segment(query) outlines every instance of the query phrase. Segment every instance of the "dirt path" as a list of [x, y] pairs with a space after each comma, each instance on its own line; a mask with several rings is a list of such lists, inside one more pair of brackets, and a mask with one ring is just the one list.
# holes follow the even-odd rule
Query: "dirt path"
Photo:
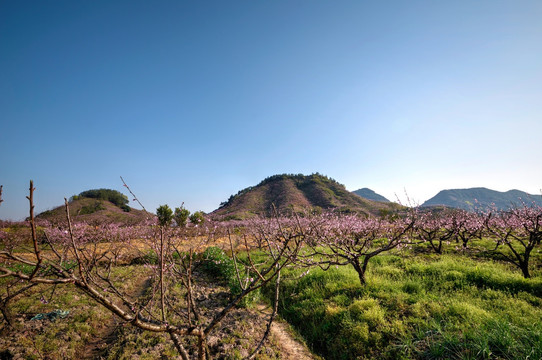
[[95, 339], [87, 343], [81, 355], [81, 359], [102, 359], [105, 354], [110, 346], [116, 341], [117, 337], [116, 333], [117, 331], [118, 325], [114, 319], [110, 319], [103, 330], [99, 333]]
[[276, 340], [279, 345], [281, 356], [283, 360], [311, 360], [316, 359], [310, 352], [305, 345], [296, 340], [290, 333], [288, 329], [288, 326], [281, 322], [274, 321], [271, 330], [271, 334]]
[[[306, 345], [297, 340], [292, 334], [292, 330], [290, 329], [288, 324], [280, 320], [275, 319], [271, 327], [271, 335], [281, 355], [281, 359], [286, 360], [313, 360], [317, 359], [309, 350]], [[260, 305], [258, 308], [258, 312], [267, 319], [268, 319], [271, 314], [271, 310], [268, 306]]]
[[[81, 359], [96, 360], [105, 358], [109, 348], [118, 340], [118, 331], [121, 324], [116, 317], [110, 317], [108, 321], [92, 341], [88, 342], [81, 354]], [[131, 297], [134, 299], [144, 295], [145, 292], [151, 283], [149, 278], [142, 278], [137, 284]]]

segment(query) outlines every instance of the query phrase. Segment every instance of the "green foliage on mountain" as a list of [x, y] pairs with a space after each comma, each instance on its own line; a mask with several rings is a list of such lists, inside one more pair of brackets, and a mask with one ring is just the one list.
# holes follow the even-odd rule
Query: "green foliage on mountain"
[[329, 177], [316, 173], [311, 175], [295, 174], [281, 174], [268, 177], [255, 186], [248, 187], [231, 196], [227, 201], [223, 202], [219, 208], [213, 212], [213, 215], [229, 218], [244, 218], [259, 215], [268, 216], [272, 214], [273, 205], [279, 212], [292, 211], [309, 211], [334, 210], [344, 212], [353, 212], [376, 215], [397, 210], [401, 207], [397, 204], [376, 202], [362, 198], [346, 190], [345, 186]]
[[[114, 190], [102, 189], [85, 191], [70, 198], [69, 205], [70, 215], [73, 221], [83, 221], [91, 223], [118, 223], [127, 225], [140, 223], [154, 216], [155, 215], [139, 210], [133, 209], [128, 206], [128, 200], [126, 196]], [[66, 215], [65, 204], [46, 211], [38, 214], [36, 218], [50, 221], [56, 223], [62, 223], [66, 221]]]
[[524, 203], [528, 205], [534, 202], [542, 207], [542, 196], [538, 195], [532, 195], [522, 191], [516, 190], [501, 192], [481, 187], [478, 188], [442, 190], [437, 195], [423, 203], [422, 206], [443, 206], [463, 209], [471, 211], [476, 210], [485, 209], [494, 205], [501, 210], [505, 210], [515, 206], [520, 206]]
[[109, 201], [119, 207], [125, 211], [130, 211], [130, 207], [128, 205], [129, 201], [127, 196], [115, 190], [107, 189], [97, 189], [89, 190], [82, 192], [77, 196], [80, 198], [89, 198]]
[[353, 191], [353, 193], [366, 199], [375, 201], [386, 202], [390, 202], [388, 199], [381, 195], [368, 188], [364, 188]]

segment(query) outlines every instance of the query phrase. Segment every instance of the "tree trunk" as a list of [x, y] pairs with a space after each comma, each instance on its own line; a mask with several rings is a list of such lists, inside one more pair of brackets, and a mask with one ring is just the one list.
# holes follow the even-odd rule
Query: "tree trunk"
[[359, 263], [359, 258], [354, 258], [351, 262], [358, 275], [360, 282], [360, 283], [363, 287], [366, 283], [366, 280], [365, 275], [370, 257], [366, 255], [363, 260], [362, 264]]
[[164, 230], [161, 226], [160, 231], [160, 257], [159, 261], [160, 271], [160, 282], [161, 304], [161, 310], [162, 320], [164, 323], [166, 319], [165, 300], [164, 277]]
[[529, 246], [527, 246], [525, 250], [525, 255], [524, 253], [523, 261], [520, 261], [520, 267], [523, 274], [524, 278], [529, 278], [531, 277], [529, 271], [529, 264], [530, 254], [533, 248]]
[[12, 328], [14, 327], [14, 324], [13, 315], [12, 315], [7, 303], [6, 302], [2, 302], [0, 305], [0, 311], [2, 314], [8, 326]]
[[523, 261], [520, 261], [520, 268], [523, 274], [524, 278], [529, 278], [531, 277], [529, 271], [529, 255], [530, 254], [526, 253]]

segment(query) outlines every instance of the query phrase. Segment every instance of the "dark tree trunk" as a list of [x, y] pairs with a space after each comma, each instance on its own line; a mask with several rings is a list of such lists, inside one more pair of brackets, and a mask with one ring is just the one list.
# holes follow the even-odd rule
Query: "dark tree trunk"
[[0, 311], [2, 314], [4, 318], [4, 319], [9, 327], [14, 327], [14, 324], [13, 315], [12, 315], [7, 303], [6, 302], [2, 302], [1, 304], [0, 302]]
[[523, 274], [524, 278], [529, 278], [531, 277], [529, 271], [528, 267], [528, 263], [526, 263], [522, 262], [520, 265], [521, 270]]
[[358, 275], [360, 282], [360, 283], [363, 287], [366, 283], [365, 276], [365, 271], [366, 267], [365, 265], [365, 269], [360, 265], [359, 260], [360, 259], [356, 258], [351, 262]]
[[370, 261], [371, 256], [367, 255], [365, 255], [363, 259], [362, 265], [361, 263], [360, 265], [359, 258], [354, 258], [351, 262], [358, 275], [360, 282], [360, 283], [363, 287], [366, 283], [366, 280], [365, 275], [368, 265], [369, 259]]
[[529, 271], [529, 265], [530, 253], [532, 249], [533, 248], [527, 247], [523, 258], [523, 261], [520, 261], [520, 268], [523, 274], [524, 278], [529, 278], [531, 277]]

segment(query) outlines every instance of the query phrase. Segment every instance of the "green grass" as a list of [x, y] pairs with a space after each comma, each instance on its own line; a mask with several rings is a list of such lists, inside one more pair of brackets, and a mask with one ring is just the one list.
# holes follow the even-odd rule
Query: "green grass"
[[[532, 279], [524, 279], [518, 269], [484, 254], [472, 258], [475, 250], [463, 253], [451, 252], [455, 244], [450, 244], [442, 256], [425, 251], [403, 252], [400, 256], [392, 254], [382, 255], [370, 260], [366, 286], [360, 285], [357, 273], [350, 267], [331, 268], [328, 272], [312, 268], [307, 276], [299, 277], [305, 269], [286, 268], [283, 272], [279, 312], [304, 338], [312, 349], [326, 359], [542, 359], [542, 280], [540, 251], [533, 255]], [[68, 320], [59, 319], [55, 322], [43, 322], [43, 328], [22, 325], [28, 336], [21, 336], [16, 345], [27, 349], [27, 359], [51, 356], [74, 358], [89, 340], [97, 336], [111, 315], [100, 306], [69, 286], [58, 285], [49, 304], [41, 304], [40, 297], [49, 299], [52, 287], [38, 286], [13, 301], [13, 313], [24, 315], [25, 322], [36, 313], [48, 312], [57, 308], [71, 311]], [[122, 335], [123, 343], [115, 345], [112, 358], [130, 358], [136, 355], [142, 358], [155, 358], [157, 354], [145, 354], [143, 349], [164, 343], [163, 354], [175, 354], [172, 345], [160, 334], [151, 334], [135, 331]], [[201, 257], [206, 271], [228, 284], [233, 294], [239, 291], [232, 259], [219, 248], [209, 248]], [[145, 271], [145, 266], [114, 267], [114, 275], [120, 288], [128, 289], [134, 285], [134, 280]], [[256, 264], [266, 261], [263, 253], [250, 254]], [[156, 263], [156, 254], [148, 253], [141, 263]], [[20, 266], [12, 269], [28, 273], [32, 271], [32, 267]], [[242, 277], [254, 277], [239, 263]], [[184, 299], [184, 293], [179, 289], [175, 289], [175, 299]], [[241, 305], [246, 305], [258, 299], [259, 291]], [[271, 282], [264, 293], [270, 295], [274, 286]], [[0, 287], [7, 280], [0, 278]], [[488, 249], [490, 242], [481, 245]]]
[[[217, 247], [208, 247], [203, 254], [203, 269], [209, 274], [217, 277], [225, 282], [230, 289], [232, 296], [236, 296], [242, 292], [236, 272], [234, 260], [230, 257], [221, 249]], [[261, 293], [260, 288], [248, 294], [239, 302], [238, 306], [243, 307], [248, 307], [261, 299]], [[247, 278], [256, 277], [256, 274], [249, 273], [241, 261], [237, 261], [237, 267], [241, 281], [245, 283]]]
[[372, 259], [369, 268], [367, 285], [362, 287], [355, 271], [350, 266], [326, 271], [312, 269], [306, 277], [298, 278], [302, 270], [294, 270], [284, 274], [280, 308], [280, 314], [299, 331], [314, 350], [327, 359], [542, 359], [542, 278], [526, 279], [508, 265], [485, 261], [475, 261], [459, 255], [419, 256], [404, 259], [393, 254]]

